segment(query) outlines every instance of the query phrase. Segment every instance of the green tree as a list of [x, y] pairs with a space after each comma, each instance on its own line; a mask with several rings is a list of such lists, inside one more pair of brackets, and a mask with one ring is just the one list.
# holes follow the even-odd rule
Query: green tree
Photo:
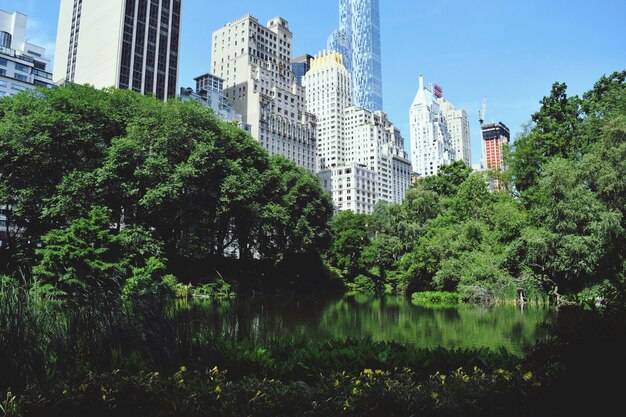
[[529, 129], [515, 141], [514, 150], [511, 156], [511, 169], [517, 191], [526, 191], [535, 185], [544, 168], [545, 163], [551, 158], [557, 156], [564, 158], [578, 158], [586, 149], [587, 144], [580, 135], [582, 119], [581, 100], [576, 96], [568, 97], [566, 83], [553, 83], [551, 94], [541, 100], [541, 107], [539, 111], [532, 115], [532, 124]]
[[370, 228], [370, 215], [355, 213], [351, 211], [342, 211], [332, 219], [330, 226], [332, 241], [327, 255], [332, 265], [343, 271], [347, 277], [353, 277], [362, 272], [366, 269], [362, 261], [362, 250], [371, 243]]
[[65, 229], [55, 229], [48, 232], [42, 239], [43, 248], [36, 251], [41, 260], [33, 269], [35, 280], [36, 290], [66, 299], [86, 301], [96, 296], [107, 296], [113, 294], [119, 294], [124, 277], [124, 267], [120, 262], [121, 252], [117, 237], [109, 228], [109, 214], [107, 210], [101, 207], [96, 207], [89, 212], [88, 217], [75, 220]]
[[537, 201], [530, 213], [530, 227], [522, 233], [522, 247], [525, 265], [529, 268], [530, 275], [557, 296], [559, 290], [576, 291], [601, 280], [600, 272], [610, 252], [611, 245], [615, 238], [623, 232], [621, 225], [622, 214], [603, 205], [589, 188], [588, 181], [577, 162], [563, 159], [556, 159], [547, 164], [544, 174], [539, 181], [536, 193]]
[[458, 160], [450, 164], [442, 166], [441, 168], [436, 176], [430, 176], [418, 181], [417, 186], [421, 186], [423, 189], [433, 191], [442, 196], [451, 196], [455, 194], [458, 188], [469, 176], [472, 172], [472, 168], [468, 166], [462, 161]]

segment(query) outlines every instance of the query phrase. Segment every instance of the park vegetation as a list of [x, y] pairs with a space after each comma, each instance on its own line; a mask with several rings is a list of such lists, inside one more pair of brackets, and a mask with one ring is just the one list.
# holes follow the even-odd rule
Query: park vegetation
[[460, 161], [443, 167], [438, 175], [419, 180], [412, 186], [402, 204], [379, 204], [371, 215], [342, 212], [331, 220], [331, 245], [327, 256], [330, 263], [353, 287], [368, 290], [388, 290], [409, 293], [433, 291], [458, 293], [462, 301], [481, 302], [517, 299], [523, 301], [549, 296], [555, 303], [574, 302], [623, 303], [626, 246], [626, 70], [602, 77], [591, 90], [582, 96], [567, 96], [565, 84], [555, 83], [550, 94], [541, 101], [541, 107], [506, 154], [506, 172], [496, 174], [473, 171]]
[[[313, 174], [280, 157], [271, 157], [247, 134], [196, 103], [171, 100], [166, 103], [128, 91], [73, 85], [0, 99], [0, 200], [5, 218], [0, 255], [0, 416], [78, 415], [253, 416], [501, 416], [581, 415], [611, 409], [620, 397], [612, 380], [624, 372], [626, 241], [626, 75], [625, 71], [602, 77], [583, 97], [567, 96], [565, 84], [556, 83], [508, 154], [506, 172], [486, 176], [457, 162], [412, 186], [402, 204], [379, 204], [372, 215], [344, 212], [332, 218], [332, 202]], [[509, 299], [525, 301], [546, 296], [561, 306], [551, 339], [539, 344], [521, 358], [503, 351], [423, 349], [397, 343], [362, 340], [311, 341], [286, 334], [260, 341], [244, 335], [236, 339], [184, 324], [185, 309], [172, 307], [175, 296], [231, 297], [235, 294], [282, 289], [311, 291], [346, 288], [361, 291], [404, 293], [423, 303], [490, 302]], [[588, 312], [564, 304], [587, 304]]]

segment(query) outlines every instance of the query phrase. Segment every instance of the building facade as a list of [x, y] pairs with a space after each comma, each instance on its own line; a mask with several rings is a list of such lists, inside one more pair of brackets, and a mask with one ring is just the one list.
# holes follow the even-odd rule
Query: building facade
[[259, 141], [264, 149], [271, 155], [280, 154], [315, 173], [316, 149], [316, 121], [314, 116], [306, 110], [304, 88], [296, 83], [296, 79], [291, 64], [293, 36], [286, 20], [279, 17], [269, 20], [267, 26], [261, 25], [255, 17], [247, 15], [227, 24], [212, 34], [211, 73], [224, 80], [224, 95], [237, 113], [242, 115], [243, 123], [250, 125], [252, 137]]
[[60, 83], [68, 82], [80, 84], [90, 84], [97, 88], [114, 87], [129, 89], [145, 94], [151, 94], [160, 99], [165, 99], [176, 96], [181, 8], [181, 0], [61, 0], [57, 36], [54, 71], [54, 80]]
[[328, 40], [328, 49], [339, 52], [344, 58], [348, 71], [352, 74], [353, 96], [353, 101], [356, 106], [372, 111], [382, 111], [383, 107], [382, 84], [382, 72], [380, 26], [380, 7], [379, 0], [339, 0], [339, 29], [331, 34]]
[[455, 153], [456, 160], [462, 160], [469, 168], [472, 164], [471, 153], [471, 146], [470, 125], [467, 113], [464, 109], [458, 109], [451, 103], [446, 100], [442, 97], [440, 100], [442, 113], [445, 118]]
[[398, 204], [402, 202], [411, 183], [411, 163], [404, 148], [404, 140], [399, 130], [388, 118], [387, 114], [380, 111], [373, 112], [359, 107], [353, 106], [344, 110], [345, 130], [345, 141], [346, 163], [356, 163], [369, 169], [377, 174], [377, 192], [376, 199]]
[[9, 13], [0, 10], [0, 96], [10, 96], [22, 91], [38, 87], [49, 88], [53, 87], [52, 77], [49, 60], [45, 57], [46, 49], [27, 42], [27, 16], [19, 12]]
[[251, 127], [243, 122], [242, 116], [236, 113], [225, 97], [223, 91], [223, 80], [209, 73], [207, 73], [195, 78], [196, 85], [195, 90], [192, 88], [181, 88], [180, 93], [181, 100], [194, 100], [212, 109], [218, 117], [224, 121], [235, 124], [242, 129], [248, 132], [251, 132]]
[[437, 175], [441, 167], [456, 160], [456, 155], [446, 118], [442, 112], [440, 100], [434, 93], [434, 89], [431, 84], [427, 90], [424, 85], [424, 77], [420, 75], [419, 80], [419, 88], [409, 112], [410, 123], [411, 157], [413, 172], [421, 177]]
[[343, 64], [342, 56], [336, 52], [322, 52], [311, 61], [311, 68], [304, 78], [303, 83], [306, 89], [306, 97], [307, 109], [317, 116], [318, 158], [319, 175], [323, 188], [332, 194], [336, 212], [350, 210], [359, 213], [371, 213], [376, 203], [381, 200], [396, 203], [401, 203], [410, 185], [411, 166], [404, 148], [404, 141], [399, 130], [388, 119], [387, 115], [379, 110], [374, 112], [352, 105], [351, 82], [350, 74]]
[[334, 214], [349, 210], [355, 213], [372, 213], [378, 200], [377, 187], [377, 176], [375, 172], [357, 163], [352, 163], [345, 166], [321, 170], [318, 174], [323, 189], [332, 195], [334, 206]]
[[306, 95], [307, 111], [315, 115], [317, 123], [317, 165], [318, 171], [323, 169], [334, 168], [345, 165], [346, 159], [344, 116], [344, 109], [352, 106], [351, 77], [344, 65], [342, 56], [336, 52], [322, 52], [311, 60], [311, 67], [302, 80]]
[[503, 156], [503, 151], [510, 141], [510, 131], [508, 127], [501, 122], [497, 123], [489, 123], [482, 126], [483, 150], [483, 166], [485, 169], [497, 172], [502, 172], [507, 168]]

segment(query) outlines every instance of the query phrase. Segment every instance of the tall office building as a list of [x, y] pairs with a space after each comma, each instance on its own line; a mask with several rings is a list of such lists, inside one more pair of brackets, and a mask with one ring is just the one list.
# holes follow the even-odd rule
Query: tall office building
[[501, 172], [506, 169], [505, 162], [503, 159], [503, 151], [506, 145], [508, 145], [510, 141], [510, 131], [508, 127], [501, 122], [497, 123], [490, 123], [482, 126], [483, 150], [483, 168], [497, 172]]
[[45, 57], [46, 49], [27, 42], [26, 30], [27, 26], [27, 16], [18, 12], [10, 13], [0, 10], [0, 97], [13, 95], [21, 91], [38, 87], [50, 88], [54, 86], [50, 69], [50, 61]]
[[58, 82], [69, 82], [81, 84], [90, 84], [97, 88], [114, 87], [129, 89], [146, 94], [152, 94], [160, 99], [175, 97], [177, 85], [179, 40], [181, 12], [181, 0], [61, 0], [57, 36], [54, 71], [54, 79]]
[[296, 82], [298, 85], [302, 85], [302, 80], [304, 75], [309, 71], [311, 62], [313, 56], [307, 54], [294, 58], [292, 61], [292, 69], [294, 73]]
[[350, 75], [344, 65], [342, 57], [339, 53], [331, 51], [321, 53], [311, 60], [311, 68], [303, 78], [303, 82], [306, 92], [306, 102], [307, 110], [315, 115], [317, 123], [317, 171], [324, 169], [341, 166], [346, 163], [344, 125], [344, 110], [352, 105], [351, 80]]
[[435, 90], [431, 84], [427, 90], [424, 85], [424, 77], [420, 75], [419, 80], [419, 89], [409, 111], [410, 122], [411, 154], [412, 165], [414, 173], [421, 177], [436, 175], [441, 167], [456, 160], [456, 154], [448, 128], [447, 122], [440, 105], [440, 98], [435, 94]]
[[380, 11], [379, 0], [339, 0], [339, 29], [331, 34], [328, 40], [328, 49], [339, 52], [344, 58], [348, 71], [352, 73], [353, 99], [355, 105], [371, 111], [383, 110], [382, 83], [381, 44], [380, 35]]
[[298, 164], [315, 172], [316, 148], [316, 118], [306, 110], [304, 88], [296, 83], [295, 76], [291, 64], [293, 36], [286, 20], [279, 17], [271, 19], [266, 26], [261, 25], [255, 17], [247, 15], [227, 24], [212, 34], [212, 58], [211, 73], [224, 80], [224, 94], [237, 113], [242, 115], [243, 122], [250, 125], [252, 137], [259, 141], [270, 155], [280, 154]]
[[331, 193], [335, 206], [335, 211], [350, 210], [359, 213], [371, 213], [376, 203], [381, 200], [397, 203], [401, 203], [410, 185], [411, 166], [404, 148], [404, 141], [399, 130], [389, 120], [385, 113], [378, 111], [372, 112], [351, 104], [351, 77], [343, 64], [341, 55], [333, 51], [322, 53], [311, 61], [311, 68], [304, 78], [303, 83], [306, 89], [307, 109], [316, 116], [318, 131], [318, 171], [323, 188]]
[[444, 98], [442, 96], [439, 100], [441, 107], [441, 111], [446, 120], [448, 129], [455, 152], [455, 156], [456, 160], [462, 160], [469, 168], [471, 165], [471, 151], [470, 126], [467, 112], [463, 109], [458, 109]]

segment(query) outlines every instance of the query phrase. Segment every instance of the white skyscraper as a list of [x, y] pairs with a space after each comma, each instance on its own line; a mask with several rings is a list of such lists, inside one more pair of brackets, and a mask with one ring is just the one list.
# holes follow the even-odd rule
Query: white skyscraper
[[247, 15], [227, 24], [213, 33], [212, 44], [212, 59], [211, 72], [224, 80], [224, 94], [236, 112], [242, 115], [243, 122], [250, 125], [252, 137], [259, 141], [270, 155], [279, 154], [284, 156], [299, 165], [315, 171], [316, 152], [316, 138], [315, 117], [306, 110], [304, 87], [298, 85], [291, 65], [292, 47], [292, 34], [287, 21], [279, 17], [271, 19], [266, 26], [261, 25], [255, 17]]
[[71, 82], [79, 84], [90, 84], [97, 88], [114, 87], [129, 89], [142, 93], [151, 94], [160, 99], [175, 97], [177, 85], [181, 0], [61, 0], [56, 45], [54, 72], [54, 80], [58, 82]]
[[344, 128], [344, 110], [352, 105], [351, 88], [351, 76], [343, 64], [343, 57], [338, 52], [323, 52], [310, 61], [310, 68], [303, 78], [303, 85], [306, 90], [306, 96], [307, 110], [316, 116], [317, 124], [317, 164], [318, 171], [323, 169], [342, 166], [346, 163]]
[[45, 56], [45, 49], [27, 42], [26, 30], [27, 24], [27, 16], [19, 12], [9, 13], [0, 10], [0, 97], [13, 95], [21, 91], [38, 87], [48, 88], [53, 87], [52, 78], [50, 71], [50, 62]]
[[449, 164], [456, 159], [456, 154], [448, 128], [446, 118], [441, 109], [439, 100], [433, 92], [432, 86], [427, 89], [424, 86], [424, 78], [420, 75], [419, 82], [419, 89], [411, 106], [409, 114], [410, 120], [411, 154], [413, 172], [422, 177], [436, 175], [441, 166]]
[[470, 126], [468, 116], [466, 111], [462, 109], [457, 109], [449, 102], [442, 97], [439, 101], [441, 105], [441, 110], [447, 122], [447, 125], [455, 152], [455, 156], [456, 160], [462, 160], [468, 167], [471, 166], [471, 153]]
[[379, 111], [373, 112], [352, 105], [350, 76], [343, 63], [341, 55], [335, 52], [324, 52], [311, 61], [311, 68], [304, 78], [303, 84], [306, 88], [307, 102], [307, 109], [317, 116], [318, 124], [318, 152], [320, 169], [319, 174], [324, 189], [332, 193], [336, 211], [349, 210], [359, 213], [371, 213], [376, 203], [381, 200], [397, 203], [401, 203], [410, 185], [411, 166], [404, 149], [404, 141], [399, 130], [388, 119], [386, 114]]

